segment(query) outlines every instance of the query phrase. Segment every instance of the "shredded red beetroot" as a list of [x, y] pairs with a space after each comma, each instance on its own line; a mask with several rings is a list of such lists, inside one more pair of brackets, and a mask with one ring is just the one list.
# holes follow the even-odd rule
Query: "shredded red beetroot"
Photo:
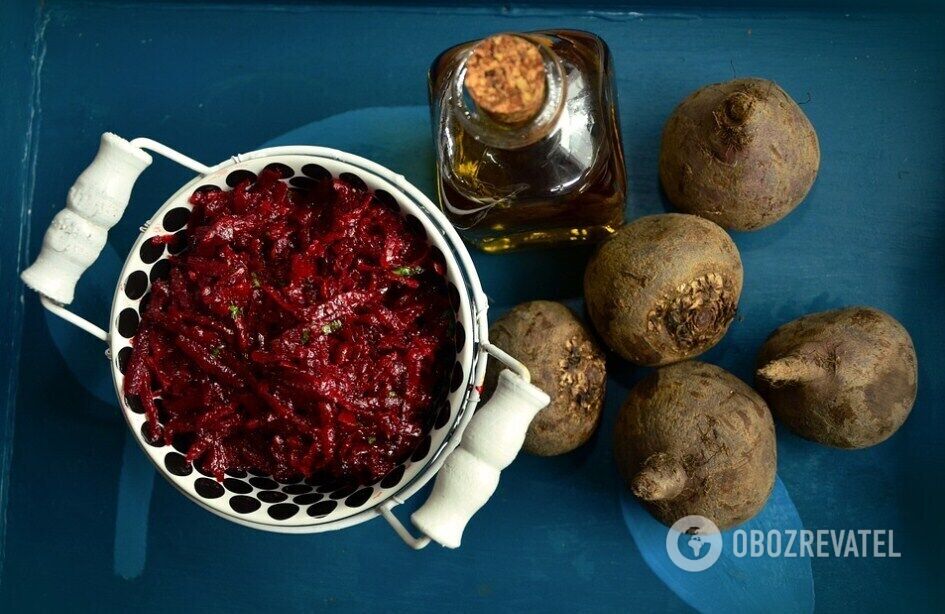
[[152, 439], [186, 446], [186, 457], [221, 480], [226, 470], [257, 470], [283, 480], [300, 475], [334, 481], [366, 483], [380, 478], [409, 456], [429, 428], [435, 406], [444, 397], [452, 320], [442, 261], [396, 211], [369, 192], [339, 180], [326, 180], [307, 191], [289, 189], [276, 172], [262, 171], [257, 181], [246, 180], [231, 191], [197, 190], [190, 199], [194, 207], [186, 233], [187, 248], [172, 258], [169, 276], [154, 283], [136, 335], [124, 382], [125, 395], [144, 406]]

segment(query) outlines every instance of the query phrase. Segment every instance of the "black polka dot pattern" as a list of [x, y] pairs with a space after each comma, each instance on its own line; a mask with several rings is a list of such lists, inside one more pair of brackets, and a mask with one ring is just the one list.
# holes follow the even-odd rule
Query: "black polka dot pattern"
[[[198, 464], [187, 463], [185, 456], [194, 439], [176, 437], [161, 463], [170, 475], [184, 477], [198, 473], [197, 479], [184, 485], [205, 501], [216, 501], [240, 515], [259, 513], [277, 522], [303, 517], [323, 519], [342, 509], [352, 510], [367, 506], [383, 497], [382, 490], [396, 489], [404, 482], [410, 467], [420, 463], [429, 456], [434, 445], [440, 446], [442, 434], [436, 440], [428, 434], [413, 452], [409, 460], [369, 486], [338, 483], [323, 483], [321, 479], [296, 476], [277, 480], [262, 471], [230, 470], [222, 483]], [[192, 214], [191, 207], [181, 200], [180, 206], [172, 207], [156, 220], [149, 232], [165, 238], [143, 241], [136, 255], [141, 262], [126, 275], [119, 299], [138, 302], [119, 304], [116, 331], [124, 338], [132, 340], [140, 325], [140, 316], [150, 299], [149, 288], [156, 281], [168, 277], [172, 265], [165, 254], [176, 255], [186, 250], [188, 245], [186, 228]], [[299, 168], [273, 161], [265, 168], [276, 173], [295, 190], [326, 189], [332, 174], [320, 164], [307, 164]], [[456, 399], [467, 379], [460, 357], [469, 341], [470, 330], [457, 320], [452, 332], [458, 358], [450, 375], [451, 398]], [[448, 399], [436, 407], [430, 426], [434, 432], [447, 426], [456, 414]], [[146, 445], [167, 449], [160, 425], [152, 432], [145, 421], [139, 429]], [[247, 180], [255, 180], [256, 174], [252, 170], [238, 169], [226, 175], [226, 186], [234, 187]], [[396, 197], [387, 190], [375, 190], [375, 201], [394, 211], [401, 210]], [[127, 345], [117, 350], [114, 366], [124, 375], [133, 349]], [[429, 240], [420, 218], [405, 212], [405, 223], [410, 231]], [[438, 272], [446, 271], [447, 262], [442, 250], [431, 244], [431, 257]], [[454, 282], [448, 282], [450, 304], [457, 313], [462, 305], [460, 290]], [[341, 173], [339, 179], [357, 187], [367, 188], [363, 177], [353, 173]], [[143, 405], [138, 397], [127, 397], [125, 406], [133, 414], [144, 414]], [[204, 193], [230, 189], [221, 185], [206, 184], [195, 190]]]
[[451, 414], [451, 407], [449, 402], [444, 402], [439, 411], [435, 420], [434, 427], [435, 429], [439, 429], [444, 427], [449, 421]]
[[284, 179], [292, 177], [294, 173], [293, 169], [287, 165], [280, 163], [270, 163], [263, 169], [266, 171], [273, 171], [278, 173], [280, 177]]
[[270, 517], [276, 520], [286, 520], [297, 514], [300, 509], [298, 506], [291, 503], [282, 503], [269, 507], [267, 511]]
[[373, 489], [369, 487], [358, 490], [343, 501], [347, 507], [352, 508], [360, 507], [362, 505], [367, 502], [373, 493]]
[[163, 243], [149, 239], [143, 242], [139, 251], [139, 258], [146, 264], [151, 264], [157, 261], [164, 253], [165, 247]]
[[177, 452], [169, 452], [164, 459], [164, 464], [167, 471], [174, 475], [181, 476], [187, 476], [191, 474], [193, 470], [191, 463], [187, 462], [186, 458], [181, 454]]
[[461, 305], [461, 301], [459, 291], [455, 284], [449, 281], [448, 286], [448, 293], [450, 301], [451, 306], [454, 311], [459, 311]]
[[255, 173], [244, 169], [236, 170], [228, 174], [226, 180], [227, 186], [234, 187], [245, 181], [254, 181], [256, 177]]
[[439, 248], [435, 246], [431, 246], [430, 251], [431, 258], [434, 262], [434, 266], [439, 268], [440, 270], [445, 271], [446, 269], [446, 261], [445, 257], [443, 253]]
[[150, 445], [154, 447], [163, 447], [164, 442], [160, 427], [152, 429], [150, 423], [146, 421], [141, 425], [141, 433], [144, 440]]
[[307, 513], [309, 516], [317, 518], [326, 516], [335, 510], [338, 504], [337, 501], [331, 500], [327, 500], [314, 504], [307, 509]]
[[147, 307], [150, 302], [151, 298], [150, 292], [145, 294], [142, 298], [139, 303], [138, 308], [139, 313], [146, 311]]
[[307, 493], [309, 494], [300, 495], [293, 498], [293, 502], [299, 505], [307, 505], [315, 503], [324, 499], [324, 495], [317, 493]]
[[230, 477], [224, 479], [223, 484], [224, 488], [235, 494], [248, 494], [253, 492], [253, 487], [243, 480]]
[[125, 287], [125, 295], [132, 300], [138, 300], [144, 295], [148, 288], [149, 280], [147, 273], [143, 271], [138, 270], [131, 273], [126, 280]]
[[292, 484], [283, 487], [282, 491], [290, 495], [296, 495], [308, 493], [312, 491], [313, 487], [308, 485], [302, 484]]
[[170, 260], [166, 259], [162, 259], [153, 265], [150, 272], [149, 277], [152, 283], [162, 279], [166, 279], [169, 275], [172, 267]]
[[223, 496], [225, 491], [223, 486], [214, 479], [206, 477], [202, 477], [197, 479], [194, 484], [194, 488], [198, 495], [206, 499], [215, 499]]
[[324, 181], [332, 178], [331, 173], [323, 167], [317, 164], [307, 164], [302, 167], [302, 173], [306, 176], [317, 181]]
[[162, 223], [164, 230], [169, 233], [175, 233], [183, 228], [187, 223], [191, 214], [191, 209], [183, 207], [177, 207], [167, 212], [164, 217]]
[[125, 401], [130, 410], [134, 413], [139, 414], [144, 414], [145, 410], [139, 397], [134, 395], [124, 397]]
[[454, 325], [454, 338], [455, 348], [458, 353], [464, 348], [466, 337], [464, 328], [461, 323], [457, 322]]
[[116, 360], [119, 371], [123, 374], [126, 372], [128, 361], [130, 358], [132, 351], [132, 347], [127, 346], [119, 350]]
[[124, 308], [119, 314], [117, 324], [118, 331], [121, 336], [127, 338], [131, 338], [136, 334], [139, 324], [139, 319], [138, 312], [132, 308]]
[[411, 456], [411, 461], [417, 462], [423, 459], [427, 454], [430, 450], [431, 442], [431, 438], [428, 434], [420, 443]]
[[346, 498], [352, 494], [357, 490], [357, 486], [345, 486], [333, 492], [329, 495], [331, 499], [335, 499], [337, 500]]
[[301, 176], [299, 177], [294, 177], [289, 181], [290, 185], [296, 188], [303, 190], [308, 190], [319, 184], [316, 180], [306, 177]]
[[259, 491], [256, 496], [261, 502], [268, 503], [279, 503], [288, 499], [288, 497], [285, 493], [277, 491]]
[[405, 472], [405, 465], [400, 465], [393, 470], [381, 480], [380, 484], [381, 488], [392, 488], [400, 482]]
[[187, 235], [186, 230], [181, 230], [174, 234], [167, 247], [169, 253], [173, 255], [179, 254], [185, 250], [187, 246]]
[[450, 387], [450, 391], [453, 392], [457, 391], [463, 383], [464, 377], [463, 369], [461, 364], [458, 360], [454, 365], [451, 377]]
[[278, 483], [273, 480], [269, 478], [263, 477], [253, 477], [249, 479], [250, 484], [262, 490], [273, 490], [279, 487]]
[[399, 210], [399, 208], [395, 198], [388, 192], [384, 190], [376, 190], [374, 194], [376, 201], [388, 209], [395, 212]]
[[186, 454], [195, 440], [195, 436], [190, 434], [178, 434], [173, 437], [172, 446], [173, 448], [182, 454]]
[[230, 497], [229, 504], [232, 510], [240, 514], [248, 514], [254, 512], [260, 508], [262, 504], [255, 498], [243, 495], [238, 495], [231, 498]]
[[405, 226], [408, 231], [417, 236], [421, 236], [425, 237], [425, 232], [421, 221], [415, 216], [411, 214], [407, 214], [404, 219], [405, 221]]
[[339, 178], [350, 185], [362, 190], [366, 190], [367, 186], [363, 179], [357, 175], [353, 173], [348, 172], [344, 172], [339, 175]]

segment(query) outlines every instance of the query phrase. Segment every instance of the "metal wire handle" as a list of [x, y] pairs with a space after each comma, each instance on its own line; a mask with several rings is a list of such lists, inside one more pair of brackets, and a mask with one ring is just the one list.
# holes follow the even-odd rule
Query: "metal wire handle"
[[147, 138], [137, 138], [130, 142], [112, 133], [104, 133], [101, 138], [99, 150], [92, 162], [79, 176], [69, 191], [66, 207], [55, 216], [45, 234], [41, 251], [32, 265], [22, 272], [21, 278], [27, 286], [39, 293], [42, 306], [58, 317], [103, 341], [108, 342], [108, 331], [65, 308], [73, 300], [75, 287], [84, 272], [96, 261], [105, 245], [108, 231], [120, 220], [128, 204], [133, 187], [139, 176], [152, 162], [152, 157], [143, 150], [149, 150], [202, 175], [209, 174], [210, 168], [162, 144]]

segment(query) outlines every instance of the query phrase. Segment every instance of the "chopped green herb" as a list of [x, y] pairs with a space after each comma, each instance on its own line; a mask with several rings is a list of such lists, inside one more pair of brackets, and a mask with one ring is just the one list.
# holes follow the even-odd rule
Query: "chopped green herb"
[[391, 398], [398, 398], [398, 394], [394, 391], [392, 390], [388, 392], [388, 397]]
[[217, 346], [219, 347], [215, 347], [211, 350], [211, 354], [213, 357], [217, 357], [221, 354], [223, 347], [224, 346]]
[[228, 308], [232, 318], [235, 319], [241, 314], [242, 310], [238, 305], [232, 304]]
[[326, 324], [322, 328], [322, 332], [327, 335], [335, 332], [342, 327], [342, 322], [339, 320], [334, 320]]
[[371, 445], [373, 445], [376, 441], [377, 440], [376, 437], [372, 436], [369, 436], [367, 439], [367, 443]]
[[303, 345], [308, 343], [310, 339], [310, 332], [308, 329], [304, 329], [301, 334], [301, 342]]
[[394, 269], [393, 272], [395, 275], [402, 276], [412, 276], [421, 274], [424, 270], [423, 267], [417, 266], [413, 267], [407, 266], [403, 266]]

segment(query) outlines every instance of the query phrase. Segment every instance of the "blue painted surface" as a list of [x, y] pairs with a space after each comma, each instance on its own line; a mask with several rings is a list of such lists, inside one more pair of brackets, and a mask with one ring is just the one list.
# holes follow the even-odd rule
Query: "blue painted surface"
[[35, 97], [36, 32], [39, 24], [36, 20], [39, 12], [33, 4], [24, 2], [5, 6], [0, 12], [0, 83], [4, 84], [4, 94], [0, 98], [0, 167], [5, 170], [0, 179], [0, 225], [3, 234], [0, 243], [0, 310], [6, 324], [0, 327], [0, 373], [6, 374], [0, 385], [0, 578], [3, 571], [10, 466], [12, 459], [15, 408], [19, 361], [20, 332], [22, 325], [22, 296], [17, 277], [26, 256], [26, 214], [32, 194], [36, 125], [33, 104]]
[[[697, 573], [681, 569], [667, 556], [667, 528], [654, 519], [627, 489], [620, 488], [620, 499], [625, 522], [641, 554], [657, 576], [687, 603], [703, 612], [758, 612], [801, 613], [814, 611], [814, 588], [811, 579], [811, 560], [807, 557], [763, 557], [753, 558], [734, 555], [745, 551], [739, 545], [736, 551], [733, 531], [722, 532], [722, 556], [710, 567]], [[785, 534], [802, 529], [803, 525], [783, 483], [777, 480], [768, 503], [759, 514], [739, 527], [745, 531], [766, 533], [771, 530]]]
[[[51, 338], [58, 352], [63, 358], [72, 379], [78, 382], [97, 399], [103, 403], [117, 406], [115, 387], [110, 371], [103, 367], [105, 360], [105, 344], [99, 340], [48, 311], [44, 310], [43, 315]], [[95, 265], [95, 271], [82, 279], [81, 293], [70, 308], [94, 315], [92, 323], [104, 328], [114, 294], [116, 281], [121, 272], [124, 257], [119, 255], [113, 246], [107, 243]]]
[[134, 580], [143, 573], [147, 559], [148, 525], [151, 498], [156, 473], [149, 459], [141, 452], [140, 447], [133, 435], [128, 431], [123, 446], [115, 512], [113, 574], [127, 580]]
[[[894, 528], [901, 559], [812, 560], [817, 606], [824, 611], [897, 607], [927, 610], [942, 603], [943, 538], [937, 522], [941, 502], [943, 359], [935, 349], [945, 342], [938, 302], [945, 276], [945, 23], [939, 14], [924, 15], [710, 11], [592, 15], [561, 8], [474, 9], [309, 7], [305, 6], [79, 4], [52, 0], [38, 12], [4, 6], [0, 26], [18, 41], [1, 66], [15, 70], [3, 125], [3, 161], [16, 172], [3, 177], [3, 250], [0, 278], [11, 316], [3, 338], [23, 343], [4, 359], [20, 366], [5, 383], [17, 395], [1, 409], [15, 418], [14, 428], [3, 427], [0, 452], [12, 454], [12, 467], [1, 476], [6, 529], [0, 580], [0, 611], [45, 610], [56, 603], [73, 609], [208, 610], [516, 609], [687, 610], [687, 606], [651, 572], [628, 532], [610, 461], [611, 423], [619, 403], [642, 372], [614, 362], [603, 428], [587, 447], [556, 459], [521, 458], [506, 472], [495, 498], [471, 524], [462, 550], [409, 552], [381, 521], [333, 534], [289, 537], [258, 533], [229, 524], [191, 505], [159, 478], [147, 487], [149, 473], [115, 408], [86, 390], [73, 373], [109, 375], [99, 352], [80, 367], [67, 367], [61, 334], [48, 325], [35, 297], [27, 295], [21, 327], [16, 309], [21, 291], [9, 271], [19, 235], [28, 236], [31, 256], [73, 178], [92, 158], [100, 131], [152, 136], [209, 163], [249, 149], [300, 126], [308, 127], [279, 141], [341, 146], [399, 169], [430, 194], [431, 148], [424, 115], [426, 66], [441, 48], [497, 30], [571, 26], [601, 33], [614, 50], [631, 192], [629, 217], [663, 210], [655, 170], [661, 124], [679, 99], [703, 83], [749, 74], [775, 78], [802, 103], [821, 135], [822, 172], [808, 201], [785, 221], [758, 233], [736, 235], [747, 270], [740, 318], [724, 341], [704, 358], [748, 378], [757, 347], [773, 326], [811, 310], [865, 302], [892, 312], [912, 331], [920, 358], [920, 395], [913, 415], [896, 438], [860, 453], [828, 450], [779, 431], [779, 474], [806, 528]], [[497, 312], [523, 299], [578, 297], [586, 249], [475, 257]], [[128, 213], [110, 239], [119, 255], [128, 250], [139, 225], [187, 176], [187, 172], [159, 161], [143, 175]], [[101, 323], [97, 292], [110, 285], [104, 259], [80, 286], [77, 309]]]

